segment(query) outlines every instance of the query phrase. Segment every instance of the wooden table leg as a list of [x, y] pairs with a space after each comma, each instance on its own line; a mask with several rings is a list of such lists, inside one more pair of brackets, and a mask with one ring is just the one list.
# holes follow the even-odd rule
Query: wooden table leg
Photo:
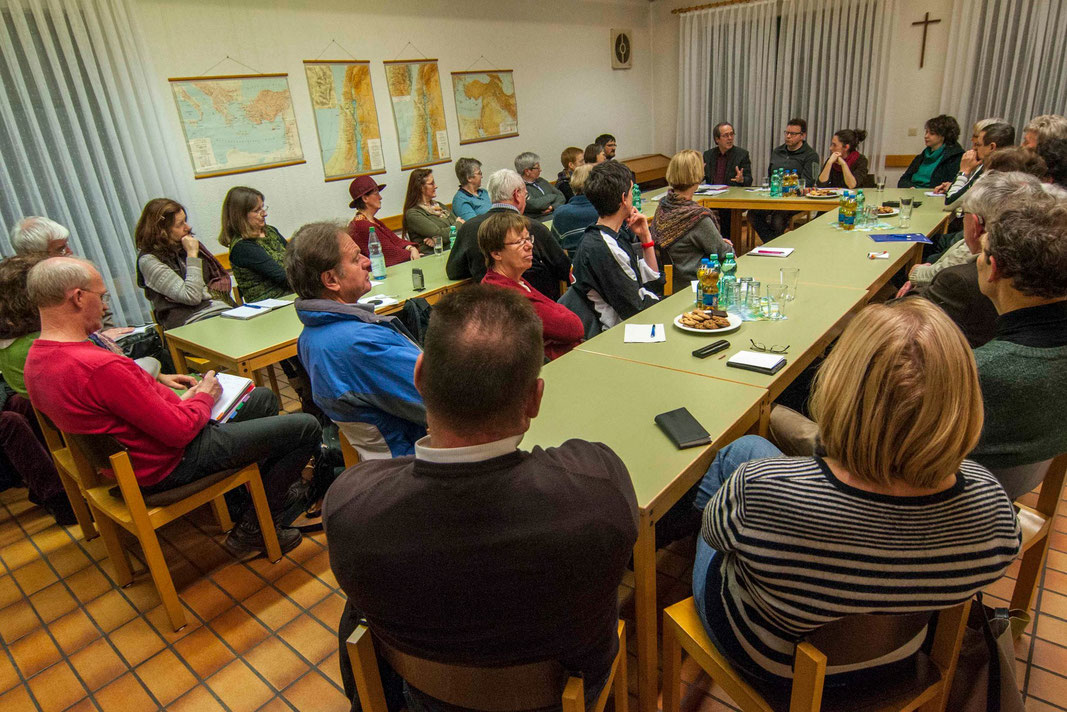
[[743, 245], [741, 243], [743, 232], [743, 210], [739, 209], [731, 209], [730, 228], [730, 239], [734, 246], [736, 257], [748, 251], [742, 249]]
[[171, 354], [175, 369], [176, 374], [186, 374], [189, 372], [187, 363], [184, 352], [172, 343], [168, 343], [168, 348]]
[[755, 433], [764, 438], [769, 438], [769, 420], [772, 403], [769, 397], [765, 397], [760, 406], [760, 414], [757, 433]]
[[634, 549], [635, 600], [635, 621], [637, 649], [639, 712], [655, 712], [658, 707], [659, 676], [658, 671], [658, 635], [656, 593], [656, 562], [655, 527], [647, 512], [642, 511], [640, 517], [638, 539]]

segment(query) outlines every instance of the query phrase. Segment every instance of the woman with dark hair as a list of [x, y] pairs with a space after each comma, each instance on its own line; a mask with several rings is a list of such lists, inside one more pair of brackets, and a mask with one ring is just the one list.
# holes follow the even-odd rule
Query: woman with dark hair
[[266, 224], [267, 210], [262, 193], [252, 188], [238, 186], [230, 189], [224, 198], [221, 217], [221, 228], [218, 240], [221, 245], [229, 248], [230, 261], [243, 301], [253, 302], [269, 298], [276, 298], [292, 292], [284, 271], [284, 258], [287, 242], [276, 228]]
[[869, 176], [868, 169], [868, 159], [857, 150], [857, 146], [866, 138], [867, 132], [862, 129], [845, 129], [834, 133], [830, 145], [830, 153], [817, 179], [819, 186], [852, 189], [868, 187]]
[[604, 148], [601, 144], [593, 143], [587, 146], [584, 151], [584, 164], [594, 165], [603, 162], [607, 160], [605, 155]]
[[924, 137], [926, 148], [914, 158], [909, 167], [898, 182], [898, 188], [906, 188], [915, 187], [928, 188], [953, 181], [959, 170], [960, 162], [964, 152], [958, 141], [960, 130], [959, 124], [953, 116], [940, 115], [926, 121]]
[[378, 184], [371, 176], [363, 175], [354, 179], [350, 185], [349, 192], [352, 199], [349, 206], [357, 211], [346, 230], [360, 249], [362, 254], [369, 256], [369, 234], [372, 226], [380, 243], [387, 267], [392, 265], [419, 258], [421, 254], [417, 245], [398, 236], [380, 220], [375, 217], [382, 205], [381, 191], [385, 189], [385, 184]]
[[432, 170], [428, 168], [420, 168], [412, 171], [403, 208], [403, 224], [404, 236], [416, 242], [422, 254], [433, 253], [435, 237], [440, 237], [446, 248], [451, 227], [462, 224], [463, 220], [457, 219], [450, 209], [435, 200], [437, 189]]
[[138, 250], [137, 267], [137, 281], [151, 304], [157, 321], [165, 330], [217, 315], [232, 306], [230, 276], [214, 256], [194, 235], [183, 206], [169, 198], [157, 198], [146, 203], [135, 229], [135, 245]]

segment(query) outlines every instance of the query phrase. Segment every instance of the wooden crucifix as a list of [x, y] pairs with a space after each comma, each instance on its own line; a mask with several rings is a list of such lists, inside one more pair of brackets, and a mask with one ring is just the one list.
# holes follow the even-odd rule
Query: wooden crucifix
[[923, 33], [920, 60], [920, 69], [924, 67], [925, 55], [925, 49], [927, 38], [927, 33], [929, 25], [941, 23], [940, 19], [931, 20], [929, 17], [929, 12], [926, 12], [924, 16], [924, 20], [911, 23], [914, 26], [923, 25]]

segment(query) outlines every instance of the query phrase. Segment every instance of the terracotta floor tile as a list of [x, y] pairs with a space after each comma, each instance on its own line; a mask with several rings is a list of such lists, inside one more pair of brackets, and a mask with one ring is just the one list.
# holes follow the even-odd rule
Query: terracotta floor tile
[[21, 638], [9, 646], [9, 650], [20, 671], [25, 678], [29, 678], [58, 661], [61, 657], [61, 653], [43, 628], [35, 631]]
[[13, 578], [9, 575], [4, 575], [0, 577], [0, 609], [5, 608], [16, 601], [23, 600], [23, 595], [19, 590]]
[[86, 604], [86, 610], [93, 619], [105, 632], [109, 632], [130, 620], [137, 615], [136, 611], [118, 590], [112, 590]]
[[[1067, 648], [1039, 639], [1034, 642], [1032, 664], [1053, 672], [1067, 674]], [[1067, 641], [1058, 641], [1062, 643], [1067, 643]]]
[[1038, 700], [1032, 697], [1027, 698], [1025, 705], [1027, 712], [1061, 712], [1064, 708], [1046, 703]]
[[120, 710], [124, 712], [153, 712], [159, 709], [159, 705], [153, 701], [133, 673], [128, 673], [95, 693], [95, 697], [101, 709], [106, 711], [113, 710]]
[[330, 567], [328, 551], [323, 550], [321, 553], [303, 563], [304, 568], [312, 574], [320, 579], [329, 587], [335, 589], [339, 587], [335, 577]]
[[321, 553], [323, 549], [318, 543], [306, 537], [304, 537], [298, 547], [287, 553], [286, 557], [290, 558], [297, 563], [301, 563]]
[[7, 691], [16, 685], [22, 683], [15, 668], [6, 655], [0, 655], [0, 694]]
[[272, 698], [275, 694], [246, 663], [236, 659], [205, 682], [232, 712], [253, 712]]
[[202, 578], [192, 585], [178, 592], [183, 602], [205, 620], [210, 620], [216, 616], [234, 605], [234, 600], [210, 580]]
[[307, 710], [314, 709], [318, 712], [347, 712], [351, 707], [351, 702], [329, 681], [324, 677], [316, 672], [312, 671], [299, 680], [284, 692], [284, 697], [299, 710]]
[[196, 678], [176, 656], [171, 650], [164, 650], [136, 668], [135, 672], [144, 684], [164, 707], [177, 698], [185, 693], [197, 684]]
[[113, 582], [94, 565], [70, 575], [66, 580], [72, 592], [83, 604], [87, 604], [107, 592], [114, 589]]
[[271, 632], [242, 608], [237, 605], [210, 621], [209, 626], [239, 655], [244, 653], [265, 639]]
[[26, 538], [21, 539], [3, 548], [0, 552], [0, 556], [10, 569], [14, 570], [40, 559], [40, 554], [32, 542]]
[[277, 630], [296, 617], [300, 612], [296, 605], [276, 590], [272, 588], [266, 588], [244, 600], [243, 605], [255, 616], [268, 626], [272, 630]]
[[87, 691], [77, 679], [70, 665], [66, 661], [61, 661], [29, 680], [28, 684], [43, 712], [60, 712], [87, 696]]
[[1050, 539], [1050, 549], [1062, 552], [1067, 552], [1067, 533], [1060, 531], [1052, 531]]
[[272, 563], [264, 556], [258, 556], [244, 562], [252, 571], [269, 581], [273, 581], [290, 571], [297, 565], [292, 560], [284, 556], [276, 563]]
[[34, 534], [30, 538], [47, 558], [56, 550], [72, 541], [66, 530], [58, 526], [51, 526], [39, 532]]
[[1041, 595], [1040, 604], [1040, 613], [1043, 615], [1047, 614], [1055, 616], [1062, 619], [1067, 620], [1067, 596], [1046, 589]]
[[984, 589], [984, 592], [988, 593], [996, 597], [1006, 600], [1010, 600], [1015, 583], [1012, 579], [1002, 577], [998, 579]]
[[5, 643], [10, 644], [39, 627], [41, 622], [28, 600], [24, 599], [0, 611], [0, 635]]
[[62, 578], [68, 576], [88, 566], [91, 562], [89, 558], [75, 542], [69, 542], [56, 550], [48, 553], [46, 557]]
[[199, 685], [168, 706], [168, 712], [225, 712], [225, 709], [204, 685]]
[[45, 560], [39, 559], [18, 569], [14, 569], [12, 573], [25, 595], [30, 595], [52, 584], [57, 581], [57, 577]]
[[211, 579], [221, 588], [236, 600], [241, 601], [266, 586], [266, 581], [254, 573], [242, 563], [235, 562], [210, 575]]
[[99, 709], [91, 697], [87, 697], [69, 708], [64, 712], [99, 712]]
[[1063, 572], [1067, 572], [1067, 553], [1059, 552], [1049, 551], [1046, 561], [1046, 569], [1057, 570]]
[[1036, 668], [1031, 668], [1027, 696], [1033, 696], [1041, 700], [1055, 704], [1060, 704], [1067, 700], [1067, 678]]
[[317, 666], [318, 671], [327, 677], [339, 687], [343, 688], [343, 683], [341, 675], [339, 651], [334, 653]]
[[36, 709], [32, 701], [27, 688], [25, 685], [19, 685], [8, 692], [0, 696], [0, 712], [23, 712]]
[[147, 574], [143, 574], [132, 584], [126, 588], [122, 589], [124, 593], [138, 612], [144, 613], [160, 605], [161, 600], [153, 582]]
[[1037, 617], [1037, 637], [1043, 639], [1056, 643], [1063, 643], [1067, 642], [1067, 621], [1063, 621], [1051, 616], [1042, 615]]
[[261, 708], [258, 712], [292, 712], [292, 707], [283, 699], [285, 698], [279, 696], [273, 699]]
[[272, 636], [267, 639], [244, 655], [245, 660], [277, 689], [282, 690], [307, 671], [309, 666], [302, 660], [287, 646], [277, 638]]
[[162, 603], [144, 614], [144, 617], [168, 643], [172, 643], [186, 636], [202, 626], [201, 622], [183, 602], [185, 613], [186, 623], [184, 627], [177, 631], [174, 630], [168, 613]]
[[234, 655], [213, 632], [206, 628], [200, 628], [174, 644], [175, 651], [184, 659], [201, 678], [206, 678], [234, 659]]
[[90, 690], [95, 691], [128, 671], [128, 667], [122, 660], [107, 641], [99, 640], [82, 649], [70, 657], [70, 661]]
[[300, 606], [306, 609], [310, 608], [330, 594], [330, 590], [327, 586], [307, 572], [300, 568], [296, 568], [277, 580], [274, 585]]
[[325, 628], [309, 615], [303, 614], [279, 631], [278, 635], [313, 664], [317, 664], [338, 648], [338, 642], [336, 632]]
[[158, 652], [165, 647], [164, 641], [148, 624], [143, 618], [138, 617], [112, 632], [109, 637], [112, 642], [130, 666], [136, 666]]
[[1067, 595], [1067, 573], [1054, 570], [1046, 570], [1043, 585], [1044, 589]]
[[68, 656], [100, 637], [99, 631], [85, 612], [81, 609], [77, 609], [51, 623], [49, 627], [61, 650]]
[[346, 600], [343, 596], [333, 593], [331, 595], [312, 608], [310, 612], [323, 623], [328, 627], [336, 628], [343, 610], [346, 604]]
[[44, 622], [47, 624], [73, 610], [78, 606], [78, 602], [71, 595], [63, 582], [58, 582], [45, 588], [30, 596], [30, 602]]

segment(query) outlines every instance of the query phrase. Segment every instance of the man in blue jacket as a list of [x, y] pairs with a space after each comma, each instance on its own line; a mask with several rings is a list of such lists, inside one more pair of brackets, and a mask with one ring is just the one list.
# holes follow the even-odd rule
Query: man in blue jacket
[[414, 454], [414, 442], [426, 434], [426, 414], [422, 399], [415, 388], [413, 378], [415, 363], [421, 351], [398, 318], [377, 315], [371, 306], [357, 303], [370, 289], [370, 263], [339, 222], [316, 222], [301, 227], [288, 244], [285, 260], [286, 275], [299, 297], [294, 304], [304, 328], [298, 340], [298, 355], [308, 373], [315, 403], [336, 423], [365, 461]]

